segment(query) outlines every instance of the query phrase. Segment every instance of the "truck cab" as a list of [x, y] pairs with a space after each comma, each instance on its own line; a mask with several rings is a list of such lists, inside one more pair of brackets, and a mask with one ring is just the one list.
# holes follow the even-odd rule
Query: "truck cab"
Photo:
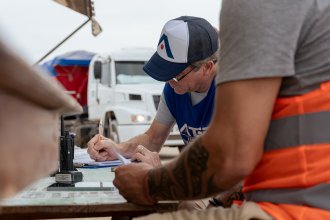
[[[154, 50], [146, 48], [129, 48], [106, 54], [97, 54], [79, 51], [67, 53], [59, 56], [48, 62], [51, 71], [56, 78], [66, 89], [84, 108], [84, 113], [80, 115], [70, 116], [66, 116], [66, 127], [70, 127], [70, 130], [76, 133], [76, 144], [84, 148], [89, 139], [99, 132], [98, 127], [100, 120], [103, 122], [103, 135], [112, 139], [117, 142], [125, 141], [133, 137], [146, 131], [151, 124], [155, 116], [162, 92], [164, 86], [164, 82], [156, 81], [145, 73], [142, 68], [152, 55]], [[175, 124], [164, 145], [169, 146], [182, 146], [183, 144], [180, 134]]]
[[[156, 81], [145, 73], [142, 68], [152, 55], [154, 50], [142, 48], [130, 48], [115, 52], [108, 55], [96, 55], [91, 62], [89, 70], [88, 90], [89, 117], [91, 120], [100, 118], [101, 111], [101, 118], [104, 124], [104, 134], [109, 137], [118, 142], [127, 140], [134, 136], [142, 133], [148, 129], [155, 116], [164, 84], [163, 82]], [[172, 145], [176, 146], [183, 145], [177, 126], [174, 126], [165, 145]]]

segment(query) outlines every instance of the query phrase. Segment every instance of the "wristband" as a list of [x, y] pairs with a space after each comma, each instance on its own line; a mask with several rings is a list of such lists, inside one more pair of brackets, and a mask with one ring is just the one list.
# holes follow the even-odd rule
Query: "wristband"
[[209, 203], [215, 207], [220, 207], [218, 206], [224, 207], [224, 206], [223, 202], [219, 200], [214, 197], [213, 198], [209, 200]]

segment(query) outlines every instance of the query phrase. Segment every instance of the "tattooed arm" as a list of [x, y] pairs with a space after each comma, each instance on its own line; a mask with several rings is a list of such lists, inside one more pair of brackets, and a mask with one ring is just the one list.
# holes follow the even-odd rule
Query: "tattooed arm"
[[120, 192], [128, 201], [139, 204], [149, 205], [161, 200], [178, 200], [204, 198], [230, 188], [239, 182], [252, 171], [260, 159], [263, 151], [263, 143], [268, 128], [273, 106], [281, 80], [278, 78], [265, 78], [263, 79], [258, 79], [239, 81], [222, 84], [217, 87], [215, 109], [213, 117], [208, 129], [203, 136], [190, 145], [186, 147], [179, 157], [167, 164], [163, 167], [154, 169], [152, 166], [146, 163], [134, 163], [116, 168], [115, 173], [115, 178], [113, 182]]
[[201, 198], [216, 194], [233, 186], [251, 173], [261, 157], [263, 150], [263, 144], [267, 131], [273, 107], [281, 81], [278, 77], [261, 79], [248, 80], [226, 83], [218, 86], [216, 97], [215, 112], [210, 125], [204, 135], [186, 148], [178, 158], [161, 168], [148, 170], [147, 180], [148, 195], [154, 200], [176, 200]]
[[149, 172], [148, 184], [149, 188], [149, 195], [157, 200], [166, 199], [181, 199], [187, 197], [189, 198], [204, 197], [209, 193], [216, 193], [222, 190], [213, 184], [213, 180], [214, 174], [211, 174], [206, 184], [208, 190], [203, 190], [203, 176], [207, 171], [207, 162], [209, 158], [209, 153], [201, 143], [201, 139], [197, 139], [192, 145], [189, 150], [182, 152], [182, 156], [177, 160], [168, 166], [158, 169], [154, 169]]

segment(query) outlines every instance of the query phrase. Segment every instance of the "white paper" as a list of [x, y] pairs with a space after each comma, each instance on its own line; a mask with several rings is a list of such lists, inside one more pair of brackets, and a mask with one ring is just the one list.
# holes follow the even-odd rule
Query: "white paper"
[[75, 146], [74, 153], [74, 158], [73, 163], [76, 164], [83, 164], [93, 166], [101, 166], [99, 167], [106, 166], [116, 166], [124, 164], [121, 160], [106, 161], [102, 162], [98, 162], [90, 158], [89, 154], [87, 153], [87, 149], [83, 149]]
[[115, 153], [117, 157], [122, 163], [122, 164], [126, 165], [131, 163], [131, 160], [130, 159], [126, 159], [125, 157], [120, 154], [117, 148], [113, 147]]

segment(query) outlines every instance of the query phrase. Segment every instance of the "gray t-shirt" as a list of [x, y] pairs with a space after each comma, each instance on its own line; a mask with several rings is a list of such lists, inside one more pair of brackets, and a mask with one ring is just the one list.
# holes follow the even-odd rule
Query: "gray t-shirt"
[[218, 63], [219, 69], [216, 79], [217, 84], [225, 82], [245, 79], [271, 77], [284, 77], [279, 95], [282, 96], [289, 96], [302, 94], [318, 88], [319, 84], [330, 79], [330, 0], [279, 0], [273, 1], [251, 0], [223, 0], [220, 18], [220, 41], [221, 47], [220, 58]]

